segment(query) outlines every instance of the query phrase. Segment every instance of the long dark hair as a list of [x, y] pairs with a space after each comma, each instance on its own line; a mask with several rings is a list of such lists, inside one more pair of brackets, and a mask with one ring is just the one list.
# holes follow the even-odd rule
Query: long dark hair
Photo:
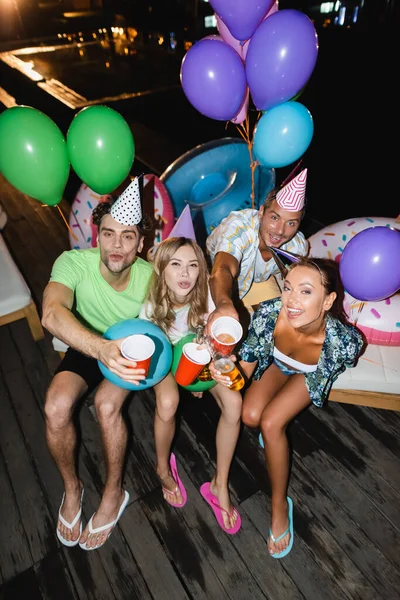
[[340, 277], [339, 264], [333, 260], [326, 258], [312, 257], [301, 257], [298, 262], [292, 264], [289, 269], [289, 272], [298, 266], [305, 266], [313, 269], [319, 272], [323, 286], [327, 295], [333, 292], [336, 292], [336, 298], [328, 312], [330, 314], [344, 324], [348, 324], [348, 318], [344, 309], [344, 288]]

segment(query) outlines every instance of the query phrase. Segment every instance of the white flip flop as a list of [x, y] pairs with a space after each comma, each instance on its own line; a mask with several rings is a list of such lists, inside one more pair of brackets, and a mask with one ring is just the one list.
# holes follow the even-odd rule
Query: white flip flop
[[[64, 492], [60, 506], [58, 516], [58, 518], [64, 526], [71, 530], [71, 532], [78, 521], [81, 517], [82, 513], [82, 505], [83, 501], [84, 489], [82, 488], [81, 496], [80, 501], [80, 506], [78, 511], [71, 523], [67, 521], [61, 514], [61, 510], [63, 506], [65, 497], [65, 492]], [[63, 537], [57, 527], [56, 533], [58, 538], [62, 544], [68, 547], [76, 546], [79, 542], [80, 537], [82, 533], [82, 520], [80, 526], [80, 530], [78, 538], [75, 540], [68, 540]]]
[[112, 528], [107, 537], [102, 543], [94, 547], [87, 547], [86, 542], [83, 544], [79, 543], [80, 548], [86, 551], [96, 550], [103, 546], [110, 536], [115, 527], [122, 515], [128, 503], [130, 497], [128, 491], [124, 490], [125, 496], [115, 520], [109, 523], [99, 527], [93, 529], [93, 519], [96, 513], [93, 514], [88, 523], [89, 534], [95, 534], [100, 533], [110, 528]]

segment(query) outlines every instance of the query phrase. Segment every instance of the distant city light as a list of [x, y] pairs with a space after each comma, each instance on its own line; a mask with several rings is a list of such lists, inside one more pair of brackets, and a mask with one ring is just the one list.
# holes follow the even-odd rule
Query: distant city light
[[345, 22], [346, 8], [345, 6], [342, 6], [340, 9], [338, 17], [338, 22], [337, 20], [338, 25], [342, 26], [344, 23]]
[[321, 14], [325, 13], [329, 13], [333, 12], [334, 8], [334, 2], [322, 2], [320, 6], [320, 12]]
[[204, 19], [204, 26], [207, 28], [216, 28], [217, 26], [217, 21], [215, 15], [210, 15], [212, 16], [206, 16]]

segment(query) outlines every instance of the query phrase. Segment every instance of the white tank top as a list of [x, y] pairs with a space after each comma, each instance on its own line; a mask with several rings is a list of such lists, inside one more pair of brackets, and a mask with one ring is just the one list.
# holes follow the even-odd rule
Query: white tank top
[[308, 373], [313, 372], [317, 370], [317, 364], [313, 365], [305, 364], [298, 361], [284, 354], [278, 350], [275, 345], [273, 353], [274, 357], [283, 362], [288, 366], [298, 370], [302, 372]]

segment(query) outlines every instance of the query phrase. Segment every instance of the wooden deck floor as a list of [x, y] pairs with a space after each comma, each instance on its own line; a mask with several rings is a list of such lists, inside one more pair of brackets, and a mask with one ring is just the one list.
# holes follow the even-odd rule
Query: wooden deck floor
[[[295, 543], [292, 552], [282, 561], [269, 558], [266, 543], [270, 511], [269, 488], [256, 432], [243, 428], [231, 473], [231, 493], [242, 514], [243, 527], [237, 536], [227, 536], [218, 528], [214, 516], [198, 492], [200, 485], [211, 478], [215, 461], [214, 435], [218, 412], [211, 396], [199, 401], [188, 395], [182, 395], [179, 430], [174, 448], [190, 500], [182, 511], [165, 504], [154, 469], [155, 456], [152, 429], [154, 399], [151, 391], [137, 393], [129, 402], [127, 417], [132, 430], [125, 484], [131, 495], [130, 505], [106, 545], [98, 552], [82, 552], [79, 547], [68, 549], [59, 544], [55, 534], [56, 517], [62, 493], [61, 481], [47, 449], [44, 432], [43, 405], [46, 389], [60, 357], [53, 350], [50, 335], [35, 344], [24, 320], [0, 327], [0, 515], [0, 554], [1, 600], [108, 600], [261, 599], [354, 600], [399, 599], [400, 581], [400, 413], [331, 403], [324, 409], [309, 408], [292, 424], [289, 434], [293, 448], [293, 465], [289, 492], [294, 502]], [[20, 194], [0, 177], [1, 201], [8, 215], [8, 223], [2, 233], [33, 294], [40, 312], [41, 298], [54, 259], [69, 246], [67, 230], [57, 212]], [[84, 519], [88, 519], [98, 504], [102, 488], [103, 468], [98, 427], [87, 402], [78, 413], [83, 437], [80, 452], [80, 473], [85, 485]]]

